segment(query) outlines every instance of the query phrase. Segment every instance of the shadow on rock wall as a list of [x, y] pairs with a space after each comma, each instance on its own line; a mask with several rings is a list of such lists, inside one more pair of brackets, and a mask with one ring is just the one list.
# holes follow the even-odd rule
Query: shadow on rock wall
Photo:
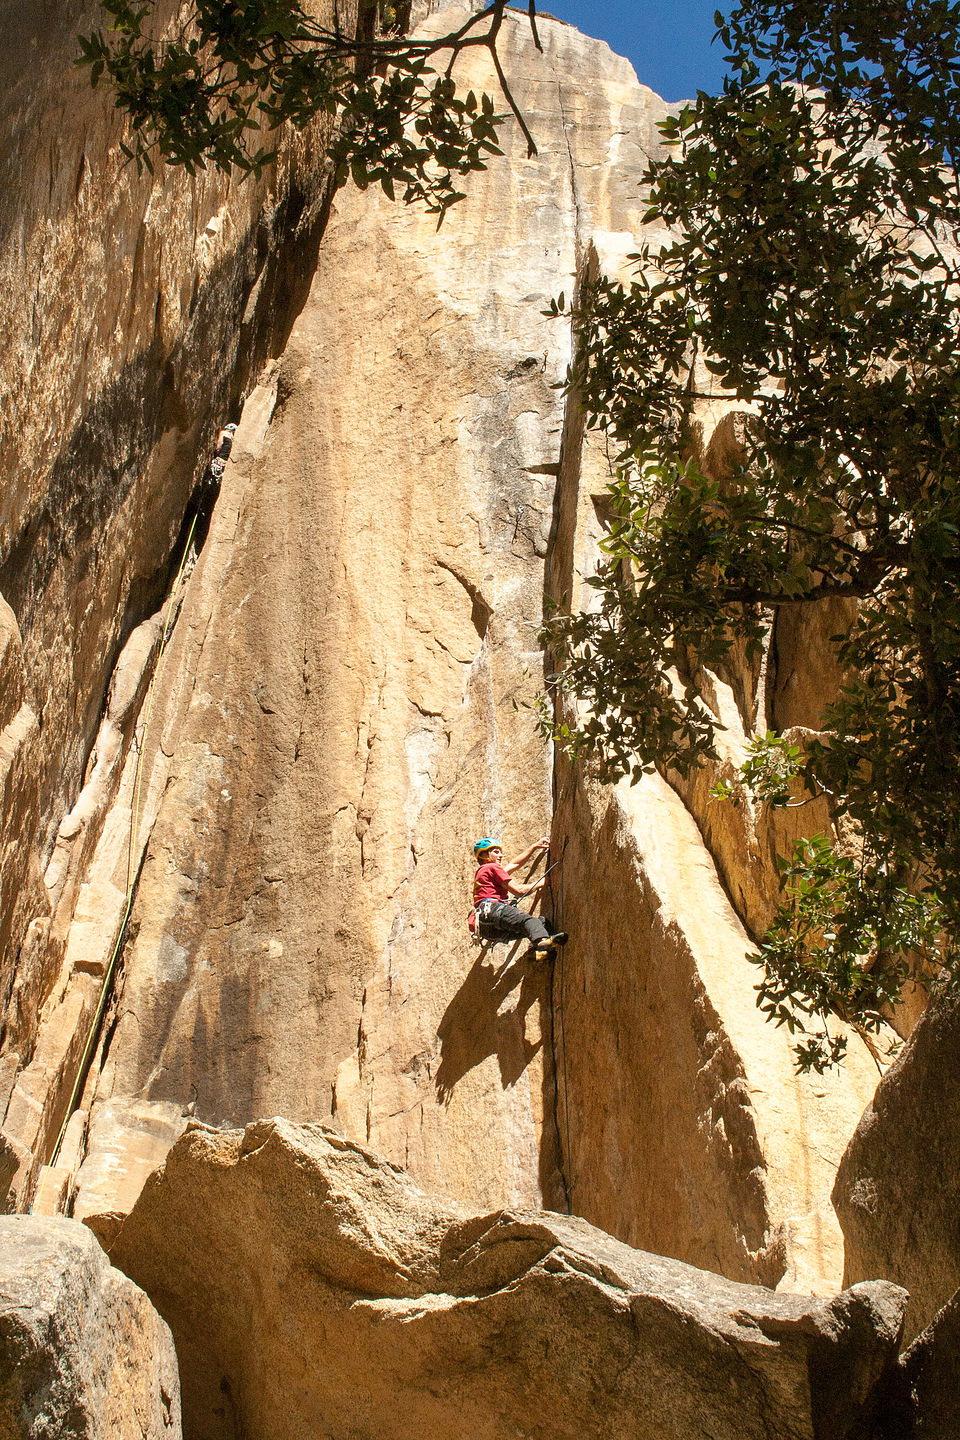
[[[543, 1046], [543, 1036], [528, 1040], [524, 1024], [530, 1008], [545, 1001], [547, 990], [544, 962], [529, 961], [519, 954], [522, 945], [516, 944], [499, 966], [488, 951], [479, 956], [445, 1012], [437, 1030], [442, 1056], [435, 1080], [439, 1100], [447, 1105], [458, 1082], [490, 1055], [496, 1055], [504, 1088], [514, 1085]], [[510, 996], [520, 987], [514, 1005], [504, 1008]]]

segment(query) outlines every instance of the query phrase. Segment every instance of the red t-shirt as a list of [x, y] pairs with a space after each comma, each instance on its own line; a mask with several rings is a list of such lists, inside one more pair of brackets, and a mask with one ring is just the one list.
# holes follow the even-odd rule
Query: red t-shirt
[[477, 869], [474, 881], [474, 905], [485, 899], [508, 900], [510, 876], [507, 871], [499, 864], [492, 862], [486, 862]]

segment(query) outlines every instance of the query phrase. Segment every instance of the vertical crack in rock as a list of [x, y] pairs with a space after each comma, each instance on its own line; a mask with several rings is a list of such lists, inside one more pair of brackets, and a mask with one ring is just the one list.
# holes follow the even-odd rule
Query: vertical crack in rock
[[563, 94], [564, 81], [559, 76], [556, 81], [557, 97], [568, 164], [568, 178], [574, 214], [575, 272], [578, 277], [581, 272], [582, 257], [587, 243], [584, 233], [584, 215], [581, 200], [578, 169], [571, 143], [572, 122], [567, 117]]
[[[124, 456], [108, 414], [147, 383], [138, 370], [121, 371], [105, 412], [82, 415], [87, 455], [110, 480], [94, 498], [112, 525], [156, 499], [156, 528], [133, 570], [153, 576], [178, 523], [212, 405], [241, 390], [257, 347], [231, 308], [221, 386], [179, 384], [198, 334], [222, 335], [212, 299], [233, 274], [229, 234], [243, 235], [242, 306], [261, 325], [285, 277], [305, 301], [277, 367], [243, 409], [247, 438], [232, 463], [175, 637], [148, 749], [146, 848], [115, 1030], [90, 1102], [87, 1152], [78, 1180], [76, 1210], [111, 1232], [189, 1114], [219, 1125], [282, 1112], [304, 1122], [331, 1111], [345, 1135], [367, 1140], [429, 1187], [480, 1209], [568, 1202], [621, 1237], [746, 1278], [830, 1285], [839, 1257], [824, 1199], [836, 1140], [862, 1107], [863, 1073], [821, 1093], [794, 1078], [788, 1048], [755, 1014], [747, 938], [687, 809], [660, 777], [604, 790], [542, 749], [529, 709], [544, 681], [535, 639], [547, 597], [576, 606], [599, 551], [609, 456], [584, 430], [576, 395], [557, 400], [574, 337], [543, 314], [549, 298], [601, 267], [620, 275], [644, 231], [640, 178], [667, 108], [605, 47], [545, 18], [546, 60], [535, 54], [522, 16], [508, 17], [503, 50], [521, 104], [535, 117], [541, 153], [527, 161], [517, 131], [437, 235], [431, 218], [348, 187], [341, 192], [315, 266], [294, 273], [273, 246], [273, 222], [225, 211], [219, 189], [181, 218], [197, 254], [144, 310], [143, 325], [166, 338], [144, 374], [163, 377], [163, 402], [139, 451]], [[571, 942], [553, 974], [522, 956], [477, 952], [466, 935], [474, 837], [493, 832], [516, 854], [551, 825], [566, 868], [555, 877]], [[40, 605], [42, 565], [51, 606], [64, 596], [63, 527], [87, 546], [69, 465], [60, 475], [65, 514], [30, 510], [32, 570], [17, 581], [30, 635], [18, 661], [27, 704], [48, 616]], [[122, 615], [130, 597], [127, 570], [107, 565], [99, 612], [80, 591], [64, 635], [75, 650], [93, 644], [93, 614]], [[144, 276], [175, 262], [179, 230], [130, 245]], [[461, 59], [463, 84], [490, 89], [488, 61], [477, 52]], [[90, 738], [82, 722], [68, 738], [68, 770]], [[47, 791], [32, 798], [32, 823], [49, 808]], [[111, 557], [84, 548], [91, 573]], [[284, 203], [296, 219], [299, 176]]]

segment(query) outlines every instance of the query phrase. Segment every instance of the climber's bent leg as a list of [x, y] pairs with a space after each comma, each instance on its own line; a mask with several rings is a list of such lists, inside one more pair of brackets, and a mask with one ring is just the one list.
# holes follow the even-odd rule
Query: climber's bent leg
[[528, 914], [522, 912], [525, 922], [523, 928], [525, 934], [531, 945], [538, 946], [551, 938], [549, 928], [542, 917]]
[[550, 939], [550, 932], [545, 922], [541, 917], [532, 915], [509, 903], [502, 903], [495, 907], [490, 906], [489, 922], [513, 935], [525, 936], [533, 946]]

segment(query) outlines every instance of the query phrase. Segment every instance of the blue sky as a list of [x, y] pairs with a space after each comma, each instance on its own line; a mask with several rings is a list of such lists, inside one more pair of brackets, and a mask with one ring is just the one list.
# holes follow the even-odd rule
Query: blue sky
[[714, 17], [716, 9], [732, 8], [721, 0], [538, 0], [538, 9], [575, 25], [586, 34], [606, 40], [617, 53], [628, 56], [642, 81], [668, 101], [693, 98], [698, 88], [713, 92], [719, 91], [723, 72], [723, 47], [710, 44], [715, 30]]

